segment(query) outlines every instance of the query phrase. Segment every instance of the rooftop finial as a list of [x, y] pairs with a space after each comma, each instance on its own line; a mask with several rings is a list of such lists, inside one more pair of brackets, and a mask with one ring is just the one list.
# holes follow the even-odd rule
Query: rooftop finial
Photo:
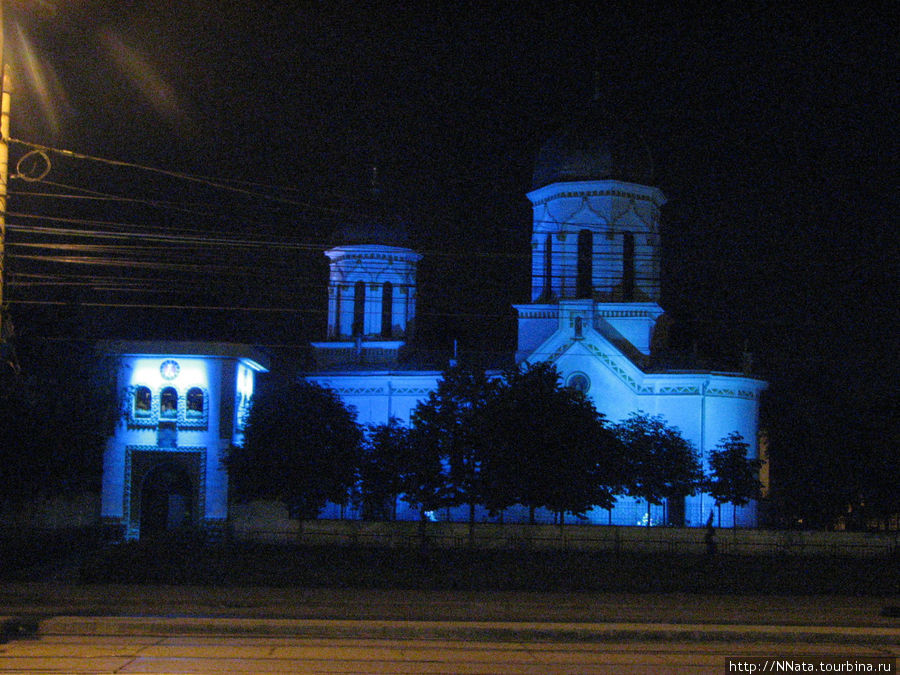
[[372, 164], [370, 168], [370, 190], [373, 196], [377, 196], [381, 191], [379, 183], [378, 170], [378, 164]]

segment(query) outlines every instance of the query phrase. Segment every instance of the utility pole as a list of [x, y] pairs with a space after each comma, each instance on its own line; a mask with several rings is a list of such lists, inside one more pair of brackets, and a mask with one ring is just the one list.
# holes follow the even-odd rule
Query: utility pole
[[0, 95], [0, 349], [4, 344], [3, 319], [4, 310], [3, 297], [5, 263], [5, 245], [8, 177], [9, 142], [10, 120], [10, 88], [11, 82], [4, 52], [4, 33], [3, 0], [0, 0], [0, 70], [2, 70], [2, 87]]

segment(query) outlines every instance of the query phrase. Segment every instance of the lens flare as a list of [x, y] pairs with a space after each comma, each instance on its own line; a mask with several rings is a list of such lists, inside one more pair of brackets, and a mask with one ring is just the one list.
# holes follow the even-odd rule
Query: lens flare
[[176, 121], [184, 116], [174, 89], [145, 56], [135, 49], [129, 46], [115, 33], [107, 30], [100, 33], [100, 40], [117, 66], [146, 100], [161, 116], [170, 121]]
[[61, 130], [60, 116], [60, 110], [66, 111], [71, 107], [61, 82], [52, 67], [38, 58], [36, 51], [18, 23], [15, 28], [21, 58], [19, 59], [28, 85], [34, 91], [45, 120], [53, 135], [57, 136]]

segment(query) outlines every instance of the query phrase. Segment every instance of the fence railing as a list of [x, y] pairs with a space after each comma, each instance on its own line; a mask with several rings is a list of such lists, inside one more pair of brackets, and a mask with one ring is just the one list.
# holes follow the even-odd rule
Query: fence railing
[[[232, 523], [230, 536], [239, 541], [375, 547], [412, 547], [497, 549], [502, 550], [575, 550], [620, 553], [629, 552], [699, 554], [709, 551], [704, 528], [654, 528], [609, 526], [486, 524], [442, 523], [428, 522], [423, 529], [417, 522], [316, 521], [292, 522], [284, 527], [274, 528], [239, 522]], [[717, 530], [714, 539], [717, 553], [733, 555], [817, 555], [849, 557], [888, 557], [900, 555], [900, 535], [896, 533], [809, 532], [766, 530]]]

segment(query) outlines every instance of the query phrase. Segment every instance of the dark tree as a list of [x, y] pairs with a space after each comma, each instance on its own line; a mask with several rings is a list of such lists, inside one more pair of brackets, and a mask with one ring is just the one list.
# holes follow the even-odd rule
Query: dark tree
[[370, 425], [363, 445], [359, 469], [359, 500], [361, 504], [363, 518], [373, 520], [395, 520], [397, 499], [403, 488], [401, 477], [403, 465], [410, 455], [410, 429], [404, 426], [395, 418], [391, 418], [387, 424]]
[[447, 489], [444, 502], [448, 506], [469, 505], [469, 523], [474, 521], [475, 505], [484, 500], [480, 474], [484, 444], [480, 426], [480, 411], [487, 405], [493, 386], [483, 371], [460, 367], [453, 367], [445, 372], [436, 390], [430, 393], [428, 399], [416, 406], [412, 413], [412, 424], [417, 444], [428, 456], [439, 457], [446, 469]]
[[[858, 502], [858, 486], [879, 473], [861, 477], [860, 472], [869, 450], [858, 445], [861, 420], [847, 420], [844, 411], [852, 407], [845, 399], [845, 383], [826, 376], [821, 368], [816, 372], [808, 372], [805, 380], [793, 387], [776, 380], [768, 397], [763, 400], [764, 425], [770, 438], [769, 465], [772, 488], [770, 498], [776, 526], [827, 529], [832, 528], [838, 519], [848, 514], [848, 507]], [[872, 419], [872, 424], [879, 427], [878, 434], [868, 438], [884, 440], [884, 430], [879, 417]], [[855, 508], [850, 515], [855, 519], [859, 511]], [[895, 448], [890, 447], [888, 452], [895, 453]]]
[[230, 449], [226, 462], [232, 494], [238, 503], [258, 499], [274, 499], [284, 502], [292, 517], [302, 519], [315, 518], [328, 501], [344, 504], [355, 482], [362, 432], [356, 421], [356, 412], [348, 409], [335, 391], [302, 380], [279, 386], [254, 395], [246, 427], [244, 445]]
[[553, 364], [539, 363], [510, 374], [486, 407], [484, 426], [488, 440], [483, 474], [487, 507], [496, 512], [519, 502], [529, 507], [531, 523], [536, 508], [543, 507], [560, 514], [560, 523], [565, 512], [581, 517], [594, 506], [610, 509], [619, 484], [622, 459], [622, 446], [593, 405], [581, 392], [561, 385], [559, 375]]
[[427, 512], [435, 511], [448, 505], [450, 500], [449, 476], [441, 457], [439, 445], [431, 438], [414, 428], [409, 433], [409, 443], [401, 459], [400, 472], [400, 484], [402, 491], [402, 499], [420, 512], [420, 518], [423, 523], [427, 520]]
[[698, 452], [681, 434], [677, 428], [668, 426], [662, 416], [652, 416], [639, 411], [615, 426], [615, 432], [625, 446], [627, 475], [626, 486], [629, 494], [648, 501], [647, 526], [650, 526], [650, 504], [660, 505], [665, 502], [672, 503], [696, 492], [702, 481], [703, 475]]
[[730, 432], [710, 453], [710, 461], [711, 475], [707, 484], [710, 494], [714, 497], [717, 506], [721, 509], [721, 503], [730, 502], [733, 507], [733, 526], [736, 526], [736, 507], [745, 505], [751, 500], [760, 498], [762, 485], [758, 478], [759, 471], [763, 463], [761, 460], [748, 458], [749, 445], [745, 442], [743, 436], [736, 432]]
[[77, 341], [53, 341], [27, 337], [15, 343], [15, 351], [8, 342], [0, 380], [0, 486], [0, 506], [14, 506], [28, 499], [99, 490], [105, 444], [120, 417], [115, 381], [115, 360], [99, 353], [86, 343]]
[[873, 394], [857, 437], [858, 449], [857, 474], [857, 509], [860, 513], [859, 520], [852, 526], [868, 529], [888, 529], [891, 518], [900, 519], [900, 451], [900, 430], [896, 424], [885, 425], [883, 421], [894, 419], [897, 412], [891, 407], [896, 401], [880, 400]]

